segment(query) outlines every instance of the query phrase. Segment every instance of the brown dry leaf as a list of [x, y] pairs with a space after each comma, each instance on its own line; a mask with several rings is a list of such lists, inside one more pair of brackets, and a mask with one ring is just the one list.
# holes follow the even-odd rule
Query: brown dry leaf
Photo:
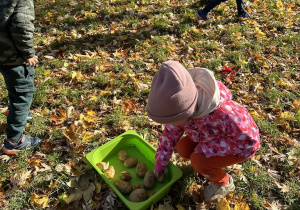
[[10, 160], [10, 156], [6, 155], [1, 155], [0, 158], [0, 160], [7, 162]]
[[300, 107], [300, 100], [294, 100], [292, 104], [293, 104], [294, 108], [295, 109], [299, 109]]
[[68, 204], [77, 200], [81, 200], [79, 199], [83, 198], [85, 202], [89, 201], [92, 197], [96, 188], [94, 184], [93, 183], [89, 183], [87, 188], [84, 190], [83, 190], [79, 187], [69, 196], [63, 198], [64, 201]]
[[169, 204], [160, 204], [158, 208], [155, 208], [155, 210], [174, 210], [174, 208]]
[[194, 181], [190, 187], [189, 186], [189, 191], [188, 191], [191, 197], [194, 202], [198, 202], [199, 203], [202, 199], [200, 195], [201, 195], [202, 191], [201, 185], [199, 185], [195, 182]]
[[273, 114], [277, 117], [280, 117], [282, 113], [282, 108], [273, 108], [272, 110]]
[[285, 185], [282, 183], [280, 183], [276, 181], [273, 182], [277, 185], [277, 186], [280, 190], [281, 188], [280, 192], [289, 192], [289, 187]]
[[50, 141], [47, 139], [46, 139], [42, 141], [41, 144], [41, 148], [43, 152], [47, 154], [53, 152], [53, 151], [56, 146], [54, 143], [55, 142]]
[[63, 132], [64, 135], [71, 141], [73, 141], [77, 139], [77, 136], [75, 132], [76, 127], [75, 124], [71, 124], [68, 130], [67, 129], [67, 133]]
[[17, 172], [11, 177], [11, 181], [13, 185], [13, 188], [20, 187], [20, 188], [25, 186], [28, 182], [28, 180], [26, 179], [30, 178], [31, 172], [33, 171], [28, 171], [24, 172], [24, 171], [22, 172]]
[[37, 159], [36, 157], [32, 157], [32, 158], [28, 160], [30, 166], [35, 167], [33, 166], [40, 167], [41, 160]]
[[55, 114], [51, 115], [50, 119], [50, 123], [51, 122], [55, 125], [59, 125], [63, 123], [65, 121], [67, 117], [67, 113], [66, 111], [61, 109], [58, 109], [56, 110], [57, 112], [56, 116]]
[[131, 108], [133, 108], [130, 102], [127, 101], [123, 101], [122, 104], [122, 110], [125, 116], [126, 115], [133, 109]]
[[127, 120], [123, 120], [125, 121], [121, 121], [118, 125], [120, 127], [124, 130], [125, 130], [125, 131], [130, 129], [131, 125], [129, 121]]

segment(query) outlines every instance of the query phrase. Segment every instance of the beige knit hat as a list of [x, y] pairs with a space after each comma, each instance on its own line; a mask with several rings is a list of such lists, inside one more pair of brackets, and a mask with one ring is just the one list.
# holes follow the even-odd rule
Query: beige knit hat
[[196, 87], [198, 91], [197, 108], [197, 109], [193, 115], [192, 118], [200, 118], [208, 114], [214, 110], [218, 105], [220, 100], [220, 93], [218, 85], [213, 73], [209, 70], [205, 68], [190, 68], [192, 69], [187, 69], [187, 70], [191, 76]]
[[170, 123], [178, 121], [186, 118], [190, 118], [196, 110], [197, 100], [198, 96], [198, 92], [191, 76], [185, 68], [179, 63], [175, 61], [167, 61], [162, 64], [159, 70], [155, 75], [152, 81], [152, 84], [148, 100], [147, 109], [149, 117], [155, 121], [161, 123]]

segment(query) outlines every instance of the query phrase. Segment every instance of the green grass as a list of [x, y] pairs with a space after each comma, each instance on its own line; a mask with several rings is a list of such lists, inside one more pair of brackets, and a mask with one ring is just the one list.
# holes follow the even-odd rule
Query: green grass
[[[83, 162], [87, 153], [119, 135], [129, 128], [133, 129], [153, 145], [157, 145], [162, 126], [149, 121], [146, 107], [152, 79], [163, 62], [169, 59], [179, 61], [186, 67], [204, 67], [213, 71], [217, 79], [221, 81], [232, 91], [233, 97], [249, 110], [256, 110], [259, 114], [255, 120], [260, 130], [262, 145], [257, 157], [258, 163], [250, 160], [243, 163], [240, 176], [227, 169], [234, 176], [236, 187], [235, 196], [243, 195], [250, 209], [266, 209], [265, 202], [271, 203], [275, 201], [284, 209], [296, 209], [299, 205], [299, 179], [296, 175], [300, 163], [290, 159], [292, 152], [296, 159], [300, 158], [299, 148], [295, 142], [299, 140], [300, 116], [298, 101], [300, 96], [299, 86], [299, 46], [300, 36], [298, 32], [299, 2], [294, 0], [285, 1], [281, 9], [277, 6], [278, 1], [268, 0], [263, 4], [256, 1], [248, 2], [246, 7], [254, 17], [250, 19], [237, 19], [235, 0], [226, 1], [210, 12], [211, 21], [198, 21], [195, 15], [198, 9], [202, 9], [209, 0], [170, 1], [130, 0], [111, 1], [107, 0], [68, 1], [60, 0], [53, 1], [35, 0], [36, 16], [35, 26], [40, 28], [40, 32], [35, 34], [35, 44], [40, 61], [36, 68], [35, 84], [36, 88], [31, 108], [34, 118], [26, 126], [24, 133], [42, 138], [45, 145], [24, 151], [6, 161], [0, 159], [0, 187], [5, 189], [5, 199], [9, 201], [9, 209], [39, 209], [36, 205], [31, 205], [28, 199], [34, 193], [47, 195], [51, 201], [48, 208], [53, 209], [57, 202], [57, 208], [81, 208], [86, 204], [83, 200], [66, 204], [62, 195], [70, 195], [73, 189], [68, 184], [71, 178], [78, 178], [91, 168]], [[169, 201], [175, 209], [178, 204], [194, 209], [197, 203], [190, 195], [190, 186], [195, 184], [204, 187], [207, 183], [202, 176], [196, 177], [190, 166], [179, 166], [183, 171], [183, 178], [174, 184], [170, 192], [171, 201], [162, 199], [154, 207]], [[42, 163], [51, 166], [51, 171], [32, 173], [27, 184], [17, 189], [12, 189], [11, 178], [17, 172], [42, 169], [42, 165], [30, 166], [30, 160], [33, 156], [37, 157]], [[101, 193], [92, 195], [94, 204], [99, 205], [108, 196], [109, 190], [99, 177], [92, 176], [91, 182], [99, 181], [102, 185]], [[6, 108], [10, 102], [2, 75], [0, 77], [0, 100], [1, 108]], [[289, 113], [295, 118], [286, 120], [284, 125], [274, 122], [278, 117], [273, 112], [273, 108]], [[5, 140], [6, 117], [0, 112], [0, 139]], [[135, 102], [138, 108], [127, 113], [122, 110], [123, 102]], [[226, 64], [237, 73], [231, 77], [219, 72]], [[92, 52], [92, 58], [85, 59], [76, 59], [76, 54], [86, 55], [87, 51]], [[126, 208], [117, 197], [114, 208]], [[288, 187], [288, 191], [282, 192], [274, 181]], [[49, 188], [50, 180], [58, 180], [57, 187]], [[249, 101], [240, 99], [245, 94], [256, 99]], [[274, 178], [270, 176], [268, 169], [276, 172], [280, 177]], [[62, 165], [69, 170], [58, 170], [56, 165]], [[212, 204], [205, 209], [214, 209], [216, 204]], [[82, 141], [86, 135], [91, 137], [86, 142]], [[75, 77], [76, 73], [81, 73], [82, 77]], [[47, 55], [51, 55], [54, 59], [47, 59]], [[60, 50], [60, 54], [54, 53]]]

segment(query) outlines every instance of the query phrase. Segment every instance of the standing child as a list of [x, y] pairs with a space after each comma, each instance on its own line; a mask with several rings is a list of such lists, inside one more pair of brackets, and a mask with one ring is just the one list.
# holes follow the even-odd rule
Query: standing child
[[5, 154], [15, 154], [19, 151], [26, 148], [37, 145], [41, 140], [37, 138], [28, 137], [23, 134], [32, 100], [35, 89], [33, 81], [35, 73], [34, 67], [39, 60], [35, 54], [33, 39], [34, 27], [33, 23], [34, 19], [34, 7], [33, 0], [4, 0], [0, 2], [0, 44], [1, 48], [0, 55], [0, 71], [4, 78], [7, 87], [9, 98], [9, 112], [7, 118], [7, 138], [4, 142], [2, 150]]
[[[226, 0], [210, 0], [209, 2], [204, 9], [198, 11], [198, 15], [204, 20], [206, 20], [210, 19], [209, 14], [209, 13], [211, 10], [222, 2], [228, 1]], [[250, 16], [245, 9], [244, 6], [243, 0], [236, 0], [237, 9], [238, 13], [238, 17], [244, 17], [242, 18], [250, 17]]]
[[[233, 100], [230, 90], [221, 83], [215, 79], [212, 72], [204, 68], [198, 68], [186, 69], [179, 63], [175, 61], [168, 61], [163, 63], [153, 79], [147, 107], [148, 114], [154, 121], [166, 124], [161, 136], [157, 151], [155, 155], [156, 163], [154, 169], [155, 176], [160, 179], [164, 175], [166, 167], [173, 152], [176, 146], [178, 154], [182, 157], [190, 159], [193, 168], [206, 178], [211, 181], [210, 185], [204, 189], [204, 200], [208, 202], [218, 200], [226, 196], [230, 192], [234, 191], [235, 187], [231, 176], [225, 172], [224, 167], [243, 162], [247, 159], [252, 158], [260, 146], [259, 130], [251, 116], [245, 108]], [[185, 132], [185, 137], [181, 138]]]

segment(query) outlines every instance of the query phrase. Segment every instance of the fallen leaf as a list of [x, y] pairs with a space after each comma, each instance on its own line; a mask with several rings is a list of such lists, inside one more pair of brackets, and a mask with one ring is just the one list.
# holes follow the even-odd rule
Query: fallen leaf
[[27, 179], [30, 177], [31, 173], [31, 171], [25, 171], [27, 172], [22, 171], [24, 172], [17, 172], [11, 177], [11, 181], [13, 185], [13, 188], [18, 187], [22, 187], [28, 183]]
[[29, 199], [31, 204], [31, 205], [35, 205], [34, 204], [40, 208], [44, 208], [43, 209], [47, 207], [50, 201], [50, 200], [47, 196], [43, 195], [38, 195], [35, 193], [33, 193], [30, 197]]
[[229, 204], [226, 199], [227, 198], [222, 198], [224, 199], [220, 199], [222, 200], [216, 204], [216, 210], [230, 210], [230, 208]]
[[236, 202], [235, 205], [234, 210], [250, 210], [249, 206], [244, 202]]

